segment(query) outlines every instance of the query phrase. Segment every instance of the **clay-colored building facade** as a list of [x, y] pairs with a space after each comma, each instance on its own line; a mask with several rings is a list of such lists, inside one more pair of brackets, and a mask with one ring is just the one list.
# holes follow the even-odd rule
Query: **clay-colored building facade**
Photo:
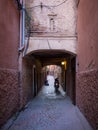
[[[27, 25], [25, 29], [26, 35], [24, 43], [21, 43], [22, 35], [22, 14], [24, 10], [18, 8], [17, 0], [0, 0], [0, 126], [4, 124], [11, 116], [25, 106], [27, 102], [37, 94], [41, 87], [42, 83], [42, 78], [43, 74], [41, 73], [43, 66], [50, 65], [49, 62], [57, 65], [56, 63], [66, 59], [68, 64], [66, 72], [66, 82], [67, 86], [66, 89], [68, 96], [70, 96], [75, 105], [77, 105], [92, 126], [94, 130], [98, 130], [98, 57], [98, 30], [97, 26], [98, 20], [98, 0], [78, 0], [66, 0], [65, 2], [62, 0], [58, 1], [54, 0], [41, 0], [41, 2], [38, 0], [26, 0], [26, 9], [28, 13], [31, 18], [30, 29], [30, 38], [27, 37]], [[54, 59], [51, 58], [55, 55]]]
[[77, 101], [77, 105], [78, 105], [80, 109], [84, 114], [92, 125], [94, 130], [97, 130], [98, 128], [98, 30], [97, 26], [98, 16], [97, 18], [98, 12], [98, 1], [96, 0], [93, 1], [89, 0], [80, 0], [80, 2], [78, 8], [78, 48], [77, 52], [78, 60], [77, 66], [78, 64], [77, 82], [76, 95]]
[[12, 1], [1, 0], [0, 3], [0, 40], [0, 125], [4, 123], [12, 114], [18, 110], [19, 102], [19, 92], [18, 71], [18, 56], [19, 38], [19, 25], [20, 21], [19, 20], [19, 11], [17, 10], [17, 6], [14, 1], [10, 0]]

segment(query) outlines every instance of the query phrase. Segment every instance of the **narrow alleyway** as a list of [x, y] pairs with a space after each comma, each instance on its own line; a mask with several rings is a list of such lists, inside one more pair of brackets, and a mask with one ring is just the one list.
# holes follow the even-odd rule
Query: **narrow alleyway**
[[[93, 130], [98, 130], [98, 43], [98, 0], [31, 0], [0, 0], [0, 11], [1, 15], [0, 22], [0, 86], [0, 130]], [[53, 82], [47, 83], [47, 79], [48, 73], [54, 77]], [[59, 79], [59, 83], [55, 80]]]
[[[49, 88], [46, 89], [47, 86], [43, 86], [42, 90], [40, 92], [36, 98], [27, 104], [25, 108], [19, 114], [16, 118], [14, 117], [4, 126], [2, 130], [92, 130], [89, 125], [85, 118], [83, 116], [80, 112], [77, 107], [72, 104], [70, 98], [67, 96], [63, 96], [59, 94], [60, 95], [54, 95], [53, 92], [50, 96], [47, 90], [51, 91], [49, 89]], [[53, 90], [53, 88], [50, 89]]]

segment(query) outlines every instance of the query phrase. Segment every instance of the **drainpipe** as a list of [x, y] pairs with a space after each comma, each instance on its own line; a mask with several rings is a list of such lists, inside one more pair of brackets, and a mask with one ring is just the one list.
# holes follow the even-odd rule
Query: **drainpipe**
[[24, 50], [25, 36], [25, 2], [24, 4], [23, 0], [16, 0], [17, 2], [18, 8], [20, 11], [20, 39], [19, 52], [23, 51]]
[[22, 82], [23, 73], [22, 64], [23, 66], [22, 61], [23, 54], [25, 39], [25, 5], [24, 7], [25, 3], [23, 3], [23, 0], [20, 0], [21, 7], [20, 14], [20, 39], [19, 52], [19, 56], [18, 63], [19, 61], [18, 65], [19, 77], [18, 76], [19, 80], [18, 78], [19, 84], [19, 108], [20, 110], [23, 106], [23, 83], [22, 85], [23, 80]]
[[22, 40], [21, 38], [22, 42], [21, 40], [21, 45], [24, 46], [25, 40], [25, 7], [23, 3], [22, 10]]

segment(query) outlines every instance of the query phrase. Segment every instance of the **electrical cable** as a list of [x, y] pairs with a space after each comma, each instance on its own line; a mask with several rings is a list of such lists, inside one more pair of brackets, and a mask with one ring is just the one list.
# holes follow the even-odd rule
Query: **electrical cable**
[[54, 8], [59, 6], [65, 3], [66, 2], [68, 1], [66, 0], [63, 1], [63, 2], [57, 5], [51, 6], [49, 7], [54, 7]]
[[31, 9], [38, 7], [42, 7], [41, 8], [45, 7], [49, 9], [58, 7], [59, 6], [65, 3], [66, 2], [68, 1], [66, 0], [65, 0], [61, 3], [56, 5], [47, 6], [49, 5], [43, 5], [42, 3], [39, 5], [37, 5], [26, 9], [32, 10]]

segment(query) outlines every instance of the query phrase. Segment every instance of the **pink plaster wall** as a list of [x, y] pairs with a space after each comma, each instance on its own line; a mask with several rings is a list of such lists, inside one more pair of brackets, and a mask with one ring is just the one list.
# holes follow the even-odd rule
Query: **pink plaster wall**
[[1, 125], [15, 112], [18, 108], [18, 101], [19, 103], [18, 94], [18, 53], [19, 35], [19, 12], [16, 7], [13, 0], [0, 0], [0, 125]]
[[2, 68], [17, 69], [18, 61], [18, 52], [19, 36], [19, 12], [15, 6], [14, 2], [9, 0], [5, 1], [7, 0], [0, 0], [0, 67]]
[[98, 27], [97, 29], [98, 23], [98, 0], [80, 0], [80, 2], [78, 8], [78, 25], [78, 51], [77, 49], [78, 55], [78, 68], [77, 77], [76, 96], [76, 100], [77, 104], [92, 126], [93, 128], [93, 130], [98, 130]]
[[98, 1], [96, 0], [80, 0], [80, 3], [78, 7], [78, 51], [79, 68], [80, 71], [83, 71], [95, 68], [98, 68], [98, 59], [97, 61], [98, 53], [98, 27], [97, 29], [98, 23]]

